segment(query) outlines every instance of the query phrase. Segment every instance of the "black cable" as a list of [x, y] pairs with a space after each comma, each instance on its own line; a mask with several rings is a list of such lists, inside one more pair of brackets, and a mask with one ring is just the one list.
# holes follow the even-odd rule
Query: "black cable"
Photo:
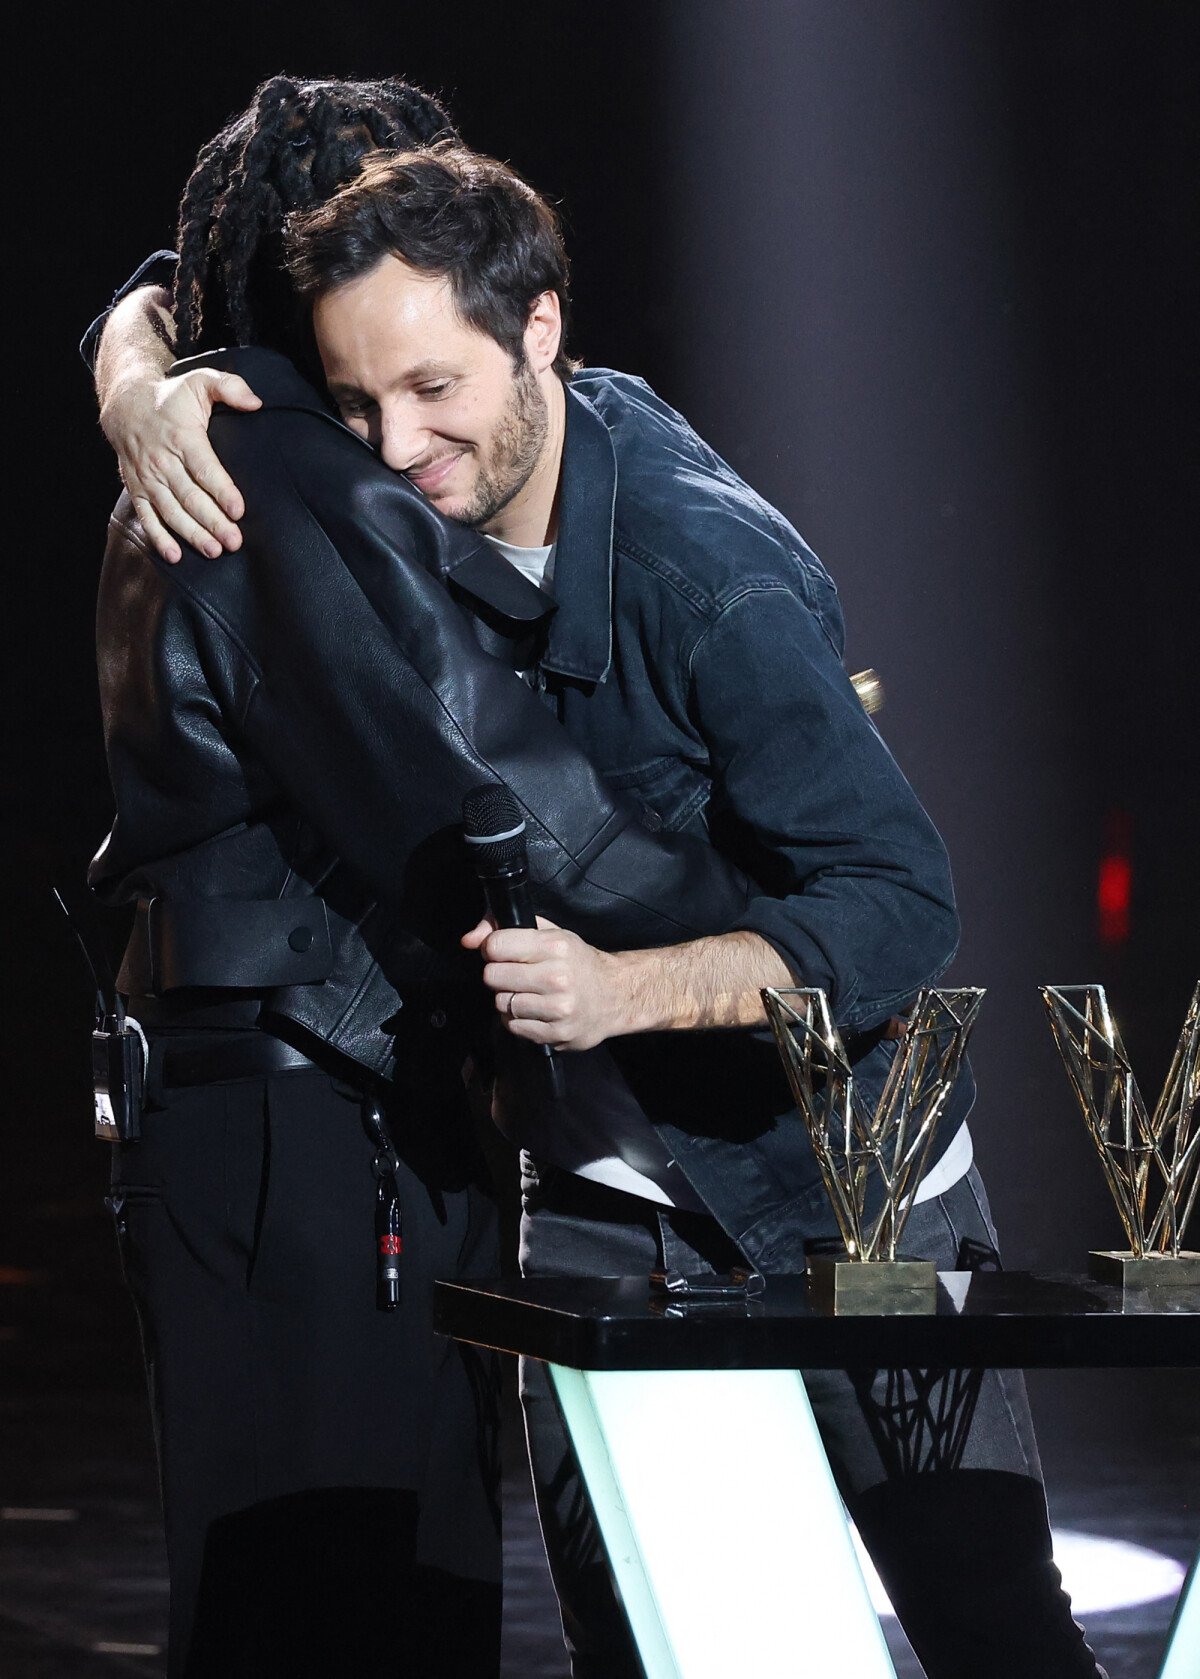
[[[125, 1016], [124, 1004], [117, 990], [109, 965], [98, 952], [96, 960], [58, 889], [52, 885], [52, 895], [68, 924], [82, 954], [95, 989], [96, 1013], [98, 1021], [111, 1014], [123, 1027]], [[101, 972], [108, 987], [102, 982]]]

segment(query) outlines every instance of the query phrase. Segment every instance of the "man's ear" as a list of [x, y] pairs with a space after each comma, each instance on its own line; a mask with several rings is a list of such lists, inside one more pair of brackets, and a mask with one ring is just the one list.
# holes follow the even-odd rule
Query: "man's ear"
[[524, 336], [525, 358], [537, 376], [552, 366], [559, 352], [562, 336], [562, 322], [560, 301], [555, 291], [546, 291], [539, 295], [532, 304]]

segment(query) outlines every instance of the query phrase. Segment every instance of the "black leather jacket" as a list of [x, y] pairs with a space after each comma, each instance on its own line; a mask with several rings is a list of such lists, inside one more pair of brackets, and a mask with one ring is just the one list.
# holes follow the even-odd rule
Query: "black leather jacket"
[[668, 943], [730, 925], [747, 902], [747, 882], [703, 840], [652, 834], [639, 808], [612, 791], [512, 668], [547, 609], [545, 598], [473, 532], [447, 521], [333, 417], [286, 359], [250, 348], [187, 362], [240, 371], [264, 401], [256, 415], [216, 409], [210, 437], [246, 499], [242, 551], [211, 561], [188, 549], [177, 567], [156, 559], [125, 497], [113, 514], [97, 609], [100, 689], [117, 820], [91, 866], [89, 881], [107, 901], [140, 906], [118, 984], [134, 995], [204, 999], [212, 986], [258, 1002], [258, 1023], [317, 1053], [323, 1043], [373, 1075], [392, 1077], [430, 1053], [429, 1021], [465, 1020], [480, 995], [477, 957], [465, 963], [456, 941], [479, 909], [457, 839], [463, 792], [485, 779], [505, 781], [527, 813], [531, 873], [539, 909], [596, 944], [610, 948]]

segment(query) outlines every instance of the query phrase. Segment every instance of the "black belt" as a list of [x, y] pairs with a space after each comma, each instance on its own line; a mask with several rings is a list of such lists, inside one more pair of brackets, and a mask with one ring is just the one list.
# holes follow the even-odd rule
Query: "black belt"
[[210, 1044], [198, 1043], [194, 1038], [186, 1044], [160, 1040], [154, 1046], [158, 1067], [158, 1082], [163, 1089], [187, 1087], [226, 1082], [283, 1072], [323, 1070], [311, 1059], [280, 1040], [262, 1032], [248, 1032], [238, 1037], [222, 1036]]
[[187, 992], [166, 998], [129, 995], [126, 1000], [127, 1010], [148, 1033], [230, 1034], [235, 1032], [248, 1034], [257, 1028], [265, 994], [242, 994], [225, 990]]

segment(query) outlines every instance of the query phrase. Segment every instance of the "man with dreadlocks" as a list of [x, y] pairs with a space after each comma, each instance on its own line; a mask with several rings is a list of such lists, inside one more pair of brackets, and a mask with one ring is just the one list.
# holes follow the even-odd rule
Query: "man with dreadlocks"
[[177, 252], [159, 251], [145, 261], [88, 330], [81, 347], [89, 365], [94, 360], [103, 429], [118, 454], [122, 475], [148, 538], [163, 558], [174, 561], [181, 553], [172, 531], [210, 556], [240, 547], [241, 494], [207, 442], [207, 424], [214, 402], [245, 410], [257, 409], [258, 398], [240, 374], [201, 368], [178, 380], [165, 378], [175, 359], [230, 344], [258, 344], [281, 350], [308, 372], [316, 371], [308, 325], [282, 270], [282, 224], [287, 213], [319, 203], [356, 172], [364, 155], [373, 149], [426, 142], [454, 131], [440, 103], [407, 83], [391, 80], [360, 82], [306, 81], [278, 75], [259, 86], [250, 104], [202, 148], [181, 200]]
[[[256, 1679], [273, 1673], [469, 1679], [496, 1674], [499, 1642], [496, 1382], [491, 1360], [436, 1339], [430, 1323], [432, 1277], [496, 1274], [494, 1210], [482, 1189], [461, 1076], [465, 1055], [487, 1047], [489, 1019], [475, 961], [457, 946], [479, 896], [454, 842], [465, 792], [500, 775], [527, 814], [531, 873], [550, 912], [598, 942], [658, 943], [726, 924], [746, 901], [745, 880], [702, 841], [653, 836], [638, 807], [612, 792], [514, 670], [528, 664], [546, 598], [464, 525], [449, 522], [348, 432], [275, 349], [219, 354], [183, 374], [232, 409], [251, 404], [221, 379], [250, 376], [260, 413], [213, 415], [213, 435], [247, 492], [244, 557], [214, 566], [189, 545], [174, 567], [157, 562], [128, 497], [115, 512], [99, 593], [98, 664], [116, 821], [89, 874], [106, 900], [137, 907], [118, 985], [150, 1040], [141, 1138], [114, 1146], [112, 1207], [142, 1329], [160, 1462], [172, 1588], [169, 1672], [173, 1679]], [[277, 275], [282, 212], [336, 186], [376, 142], [429, 137], [446, 125], [435, 103], [395, 83], [346, 88], [274, 80], [204, 153], [184, 199], [173, 327], [188, 349], [232, 334], [305, 348]]]

